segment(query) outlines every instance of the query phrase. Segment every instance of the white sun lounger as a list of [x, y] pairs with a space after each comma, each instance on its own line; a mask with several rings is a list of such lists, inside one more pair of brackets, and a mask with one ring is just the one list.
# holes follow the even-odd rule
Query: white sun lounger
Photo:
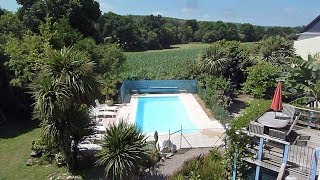
[[94, 126], [94, 130], [98, 133], [96, 134], [104, 134], [106, 132], [106, 128], [103, 126]]
[[95, 100], [96, 108], [98, 108], [100, 110], [101, 109], [102, 110], [109, 111], [113, 111], [114, 112], [118, 111], [119, 107], [120, 106], [110, 106], [107, 104], [100, 104], [98, 100], [98, 99]]
[[108, 111], [102, 110], [98, 110], [95, 112], [95, 116], [98, 117], [102, 117], [100, 116], [105, 117], [110, 117], [112, 118], [116, 117], [117, 113], [115, 112]]

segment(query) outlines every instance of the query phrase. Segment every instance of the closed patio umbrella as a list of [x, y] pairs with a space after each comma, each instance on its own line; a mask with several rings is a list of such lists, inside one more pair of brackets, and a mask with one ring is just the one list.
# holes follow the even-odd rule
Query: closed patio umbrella
[[275, 119], [276, 117], [276, 112], [282, 110], [283, 106], [282, 105], [282, 91], [281, 84], [282, 83], [278, 82], [275, 92], [275, 93], [273, 97], [272, 104], [271, 102], [270, 109], [271, 109], [275, 111]]

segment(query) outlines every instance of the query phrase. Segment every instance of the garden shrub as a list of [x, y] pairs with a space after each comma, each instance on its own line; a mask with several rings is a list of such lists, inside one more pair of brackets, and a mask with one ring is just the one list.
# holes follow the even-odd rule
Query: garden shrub
[[207, 107], [209, 107], [211, 112], [212, 112], [214, 117], [220, 121], [224, 125], [228, 123], [230, 119], [228, 110], [226, 109], [231, 105], [232, 101], [231, 95], [232, 96], [233, 95], [233, 91], [231, 87], [231, 83], [222, 77], [217, 77], [209, 76], [204, 79], [204, 83], [203, 87], [199, 87], [199, 85], [197, 90], [198, 94], [203, 101], [205, 102]]
[[280, 77], [279, 76], [278, 72], [280, 72], [277, 67], [268, 63], [261, 63], [263, 64], [258, 64], [248, 68], [247, 70], [248, 76], [246, 81], [243, 85], [243, 92], [251, 95], [256, 98], [271, 98], [274, 92], [277, 83], [276, 78]]
[[175, 180], [184, 179], [209, 179], [222, 180], [227, 179], [226, 174], [225, 167], [222, 162], [223, 161], [223, 157], [221, 153], [216, 149], [212, 149], [208, 155], [204, 156], [200, 156], [185, 163], [183, 167], [171, 177]]
[[232, 93], [231, 83], [224, 78], [222, 77], [214, 77], [210, 76], [205, 79], [205, 100], [206, 104], [210, 106], [215, 105], [219, 105], [225, 108], [227, 108], [231, 105], [232, 101], [231, 97]]

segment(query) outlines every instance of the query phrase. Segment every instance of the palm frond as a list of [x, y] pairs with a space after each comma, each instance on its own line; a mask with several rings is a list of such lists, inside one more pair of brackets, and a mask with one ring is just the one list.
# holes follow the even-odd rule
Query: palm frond
[[299, 105], [306, 105], [306, 104], [314, 101], [316, 99], [313, 97], [300, 97], [302, 98], [298, 98], [290, 102], [290, 104]]
[[89, 96], [90, 93], [95, 93], [97, 88], [94, 80], [94, 74], [93, 70], [95, 66], [94, 62], [89, 60], [89, 58], [87, 54], [83, 52], [74, 50], [71, 46], [71, 48], [64, 48], [59, 51], [53, 50], [49, 51], [48, 55], [48, 59], [46, 62], [46, 68], [49, 74], [58, 79], [73, 91], [74, 94], [78, 96]]

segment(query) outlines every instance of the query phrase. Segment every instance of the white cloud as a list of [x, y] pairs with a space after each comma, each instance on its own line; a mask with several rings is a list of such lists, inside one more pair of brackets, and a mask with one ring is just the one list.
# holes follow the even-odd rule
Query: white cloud
[[195, 13], [199, 12], [198, 5], [198, 0], [187, 0], [185, 5], [180, 11], [183, 13], [187, 13], [192, 14], [190, 13]]
[[185, 7], [181, 9], [181, 12], [184, 13], [196, 13], [197, 11], [197, 9], [189, 8], [190, 7]]
[[159, 15], [163, 16], [165, 14], [161, 11], [157, 11], [150, 13], [155, 16]]
[[228, 17], [232, 17], [235, 16], [235, 10], [233, 9], [224, 9], [223, 12], [224, 16]]

